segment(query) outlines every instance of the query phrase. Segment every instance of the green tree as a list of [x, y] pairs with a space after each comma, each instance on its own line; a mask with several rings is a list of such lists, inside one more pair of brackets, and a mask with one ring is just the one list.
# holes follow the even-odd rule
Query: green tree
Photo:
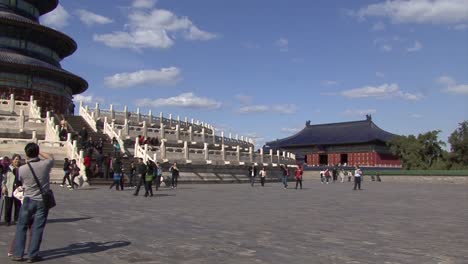
[[458, 128], [452, 133], [448, 139], [448, 141], [451, 145], [451, 153], [449, 154], [449, 158], [452, 168], [468, 168], [468, 121], [463, 121], [465, 122], [460, 123]]
[[419, 134], [417, 138], [413, 135], [405, 136], [397, 136], [391, 140], [388, 144], [392, 153], [401, 159], [403, 168], [408, 169], [427, 169], [435, 167], [440, 168], [445, 167], [444, 152], [442, 147], [446, 144], [438, 139], [439, 130], [435, 130], [423, 134]]

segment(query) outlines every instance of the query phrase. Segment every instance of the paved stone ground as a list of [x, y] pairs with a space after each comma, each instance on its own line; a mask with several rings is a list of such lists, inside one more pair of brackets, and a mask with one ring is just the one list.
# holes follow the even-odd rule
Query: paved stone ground
[[[111, 191], [103, 186], [71, 191], [54, 186], [59, 206], [51, 211], [40, 254], [45, 257], [45, 263], [188, 263], [343, 263], [468, 263], [468, 192], [466, 185], [365, 182], [363, 191], [352, 191], [350, 183], [322, 185], [317, 181], [306, 181], [303, 190], [284, 189], [278, 184], [270, 184], [263, 188], [259, 186], [252, 188], [249, 184], [199, 185], [182, 185], [176, 190], [165, 189], [152, 198], [134, 197], [129, 189], [123, 192]], [[14, 227], [0, 226], [0, 263], [10, 263], [7, 257], [8, 244], [14, 233]]]

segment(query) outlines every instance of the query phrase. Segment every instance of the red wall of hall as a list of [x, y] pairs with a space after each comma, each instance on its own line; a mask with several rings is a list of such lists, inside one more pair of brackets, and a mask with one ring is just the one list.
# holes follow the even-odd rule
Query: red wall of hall
[[[391, 155], [387, 154], [381, 154], [374, 152], [359, 152], [355, 153], [332, 153], [328, 154], [328, 165], [342, 164], [341, 159], [341, 154], [348, 154], [348, 161], [347, 165], [352, 166], [356, 165], [367, 166], [401, 166], [401, 163], [399, 159]], [[307, 154], [307, 164], [314, 166], [320, 165], [319, 162], [319, 154]]]

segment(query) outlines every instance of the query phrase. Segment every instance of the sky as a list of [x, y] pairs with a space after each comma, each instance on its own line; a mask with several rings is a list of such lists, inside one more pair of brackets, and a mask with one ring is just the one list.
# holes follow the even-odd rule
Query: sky
[[389, 132], [401, 135], [413, 135], [441, 129], [440, 139], [445, 141], [461, 122], [468, 119], [468, 0], [314, 0], [117, 0], [62, 0], [55, 10], [41, 17], [42, 24], [56, 29], [72, 37], [78, 44], [77, 52], [62, 61], [62, 67], [86, 79], [89, 84], [88, 91], [74, 98], [92, 106], [98, 101], [103, 109], [113, 104], [115, 110], [123, 110], [124, 105], [134, 112], [138, 106], [142, 113], [152, 112], [184, 116], [212, 124], [220, 132], [231, 133], [253, 138], [258, 147], [269, 141], [290, 136], [304, 128], [306, 121], [317, 124], [364, 120], [366, 114], [371, 114], [375, 125]]

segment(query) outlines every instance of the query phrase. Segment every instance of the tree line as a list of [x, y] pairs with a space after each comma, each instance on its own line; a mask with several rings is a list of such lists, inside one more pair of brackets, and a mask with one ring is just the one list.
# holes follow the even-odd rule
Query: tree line
[[468, 121], [463, 121], [455, 131], [453, 131], [448, 139], [451, 147], [449, 152], [445, 150], [446, 143], [438, 139], [440, 130], [433, 130], [417, 136], [412, 135], [406, 136], [397, 136], [390, 140], [387, 144], [393, 154], [400, 158], [404, 169], [468, 169]]

